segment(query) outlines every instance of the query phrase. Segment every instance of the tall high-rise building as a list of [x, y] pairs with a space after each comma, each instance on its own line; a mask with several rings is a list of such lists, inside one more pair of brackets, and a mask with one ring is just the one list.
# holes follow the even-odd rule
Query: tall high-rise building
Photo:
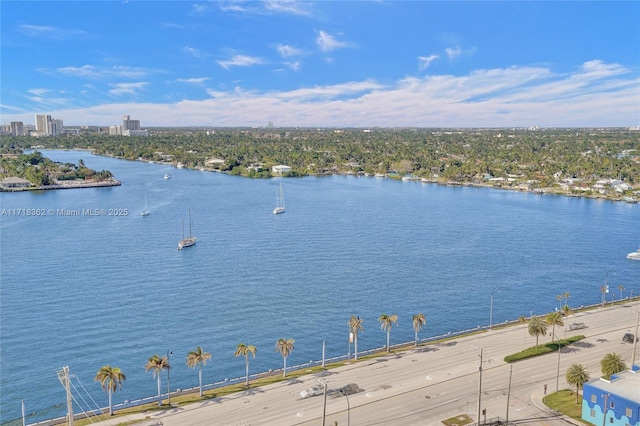
[[59, 135], [59, 134], [63, 133], [63, 121], [60, 119], [52, 119], [50, 123], [49, 124], [49, 134], [54, 135]]
[[63, 133], [63, 121], [59, 119], [54, 119], [49, 115], [35, 115], [35, 122], [36, 128], [38, 135], [57, 135]]
[[122, 129], [123, 131], [128, 130], [140, 130], [140, 121], [138, 120], [131, 120], [129, 115], [123, 115], [123, 120]]
[[13, 136], [24, 136], [24, 127], [23, 122], [11, 122], [10, 125], [10, 131]]
[[49, 129], [49, 124], [51, 120], [51, 116], [49, 115], [36, 115], [35, 118], [36, 131], [37, 131], [39, 135], [46, 135], [50, 134]]

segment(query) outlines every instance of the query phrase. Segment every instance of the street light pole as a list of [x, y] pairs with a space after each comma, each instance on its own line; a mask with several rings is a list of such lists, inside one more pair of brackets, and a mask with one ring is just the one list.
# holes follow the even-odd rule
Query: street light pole
[[614, 275], [618, 272], [614, 270], [609, 270], [611, 271], [607, 271], [607, 272], [605, 275], [604, 289], [602, 293], [602, 305], [603, 307], [606, 303], [606, 293], [608, 293], [609, 289], [608, 285], [607, 280], [609, 273], [613, 273]]
[[345, 397], [347, 401], [348, 409], [348, 421], [347, 426], [350, 426], [350, 404], [347, 392], [343, 388], [341, 391], [341, 392]]
[[167, 350], [167, 357], [166, 355], [167, 361], [167, 371], [168, 375], [167, 379], [168, 387], [168, 405], [171, 406], [170, 395], [170, 369], [171, 367], [169, 361], [169, 357], [172, 356], [172, 351], [168, 350]]
[[325, 426], [326, 416], [326, 411], [327, 391], [327, 382], [324, 380], [318, 377], [315, 379], [323, 385], [323, 405], [322, 422], [322, 426]]

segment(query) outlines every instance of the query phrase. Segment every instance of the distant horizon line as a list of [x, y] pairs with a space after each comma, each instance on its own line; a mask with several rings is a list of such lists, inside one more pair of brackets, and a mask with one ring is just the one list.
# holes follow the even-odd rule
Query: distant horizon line
[[[640, 131], [640, 125], [618, 126], [490, 126], [484, 127], [442, 126], [275, 126], [271, 127], [267, 126], [251, 126], [247, 125], [227, 126], [203, 125], [183, 125], [181, 126], [145, 126], [144, 129], [188, 129], [247, 129], [254, 130], [258, 129], [271, 130], [283, 129], [306, 130], [334, 129], [341, 130], [345, 129], [350, 130], [376, 130], [399, 129], [407, 130], [420, 129], [425, 130], [429, 129], [476, 130], [499, 130], [503, 129], [516, 130], [537, 130], [560, 129], [590, 129], [594, 130], [617, 129], [633, 130]], [[89, 125], [83, 124], [81, 125], [64, 125], [64, 129], [101, 128], [107, 128], [114, 125]], [[9, 123], [3, 123], [2, 126], [9, 126]], [[32, 123], [25, 124], [34, 127]], [[56, 135], [41, 135], [44, 136], [58, 136]]]

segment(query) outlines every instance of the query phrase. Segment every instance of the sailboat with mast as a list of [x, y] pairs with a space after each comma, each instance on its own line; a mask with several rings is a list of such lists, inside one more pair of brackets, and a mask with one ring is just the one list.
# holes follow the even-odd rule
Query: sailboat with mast
[[140, 213], [142, 217], [143, 216], [147, 216], [151, 214], [148, 204], [148, 197], [146, 192], [145, 194], [145, 209]]
[[279, 192], [276, 193], [276, 208], [274, 208], [273, 213], [274, 215], [284, 213], [285, 211], [284, 196], [281, 182], [280, 185]]
[[189, 208], [188, 215], [188, 219], [189, 235], [185, 238], [184, 231], [184, 222], [183, 220], [182, 234], [182, 238], [179, 242], [178, 245], [178, 250], [195, 245], [197, 240], [197, 237], [192, 235], [192, 228], [190, 214], [190, 210]]

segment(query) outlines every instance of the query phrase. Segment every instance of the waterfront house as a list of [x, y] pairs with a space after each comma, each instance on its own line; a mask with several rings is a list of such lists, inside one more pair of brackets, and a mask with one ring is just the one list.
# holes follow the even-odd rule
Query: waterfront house
[[280, 174], [280, 175], [291, 172], [292, 168], [290, 166], [284, 165], [277, 165], [272, 167], [272, 173], [276, 174]]
[[4, 189], [21, 189], [28, 188], [32, 186], [31, 182], [25, 179], [17, 177], [8, 177], [0, 181], [0, 187]]

